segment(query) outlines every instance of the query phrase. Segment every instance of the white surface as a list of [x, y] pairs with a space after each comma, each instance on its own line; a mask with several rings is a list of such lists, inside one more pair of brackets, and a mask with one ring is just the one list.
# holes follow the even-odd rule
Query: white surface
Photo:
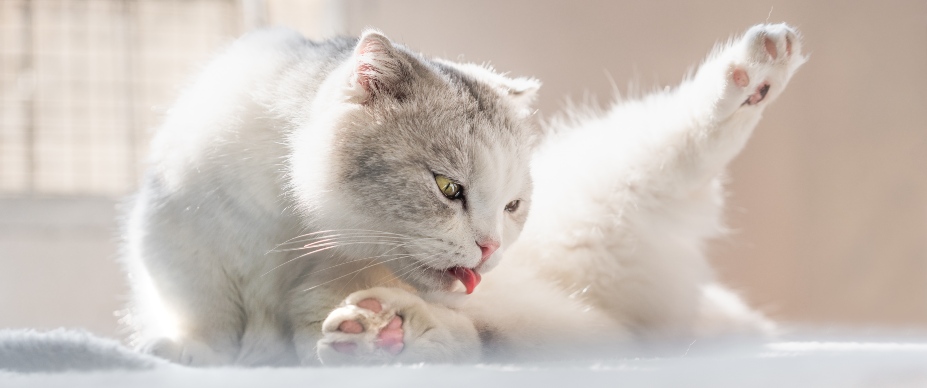
[[[927, 340], [865, 341], [828, 341], [789, 341], [758, 345], [741, 343], [711, 344], [694, 342], [681, 356], [654, 358], [608, 358], [597, 361], [563, 361], [547, 363], [477, 365], [419, 365], [336, 368], [266, 368], [252, 369], [230, 368], [198, 369], [166, 364], [157, 360], [137, 363], [133, 367], [152, 368], [147, 370], [72, 371], [59, 373], [23, 373], [0, 371], [0, 387], [163, 387], [209, 386], [238, 387], [272, 386], [277, 387], [331, 386], [348, 387], [549, 387], [683, 386], [690, 387], [891, 387], [927, 386]], [[0, 369], [10, 369], [10, 358], [4, 359], [3, 348], [17, 337], [27, 337], [35, 344], [43, 343], [17, 355], [19, 359], [38, 356], [56, 344], [77, 340], [85, 342], [87, 353], [71, 352], [72, 357], [87, 357], [95, 350], [97, 356], [108, 351], [111, 356], [145, 361], [146, 357], [113, 347], [114, 341], [79, 333], [59, 331], [47, 334], [0, 332]], [[91, 364], [91, 369], [104, 368], [104, 364]]]

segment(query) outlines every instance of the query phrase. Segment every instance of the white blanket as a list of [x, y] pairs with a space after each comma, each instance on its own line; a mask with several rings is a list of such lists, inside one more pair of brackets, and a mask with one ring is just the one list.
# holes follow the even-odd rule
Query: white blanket
[[407, 365], [379, 367], [321, 368], [192, 368], [169, 364], [158, 359], [131, 351], [116, 341], [73, 330], [59, 330], [43, 333], [25, 330], [0, 331], [0, 387], [183, 387], [188, 386], [257, 387], [307, 387], [324, 386], [377, 388], [382, 387], [556, 387], [565, 388], [599, 386], [776, 387], [863, 387], [927, 386], [927, 341], [795, 341], [764, 344], [726, 343], [694, 343], [677, 356], [650, 358], [608, 358], [596, 361], [562, 361], [551, 363], [472, 365]]
[[90, 371], [120, 369], [124, 370], [137, 369], [151, 369], [166, 364], [157, 358], [135, 352], [127, 348], [115, 340], [101, 338], [80, 330], [60, 329], [42, 333], [31, 330], [0, 330], [0, 370], [23, 373], [77, 371]]

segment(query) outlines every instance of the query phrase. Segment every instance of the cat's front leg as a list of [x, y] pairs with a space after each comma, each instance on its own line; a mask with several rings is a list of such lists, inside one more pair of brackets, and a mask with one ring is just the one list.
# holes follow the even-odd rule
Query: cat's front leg
[[204, 342], [185, 338], [159, 338], [150, 341], [140, 346], [140, 351], [144, 353], [154, 355], [172, 362], [184, 365], [199, 366], [215, 366], [232, 364], [235, 360], [234, 354], [218, 352]]
[[479, 337], [471, 320], [458, 312], [437, 304], [426, 302], [418, 296], [398, 288], [377, 287], [352, 293], [345, 301], [326, 318], [322, 325], [323, 337], [317, 343], [318, 355], [324, 365], [371, 364], [429, 362], [471, 362], [479, 359], [481, 348]]

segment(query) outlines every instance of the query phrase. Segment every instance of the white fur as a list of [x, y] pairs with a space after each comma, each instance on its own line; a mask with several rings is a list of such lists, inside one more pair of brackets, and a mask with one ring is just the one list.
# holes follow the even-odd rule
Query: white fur
[[[741, 150], [766, 105], [778, 96], [803, 60], [797, 33], [783, 25], [761, 25], [713, 53], [693, 76], [676, 88], [616, 104], [606, 112], [556, 121], [531, 163], [534, 193], [523, 201], [532, 210], [519, 239], [520, 220], [497, 209], [530, 191], [523, 155], [508, 155], [502, 147], [474, 146], [469, 156], [479, 171], [472, 182], [472, 218], [456, 221], [447, 238], [470, 245], [462, 259], [434, 258], [439, 268], [477, 265], [480, 252], [473, 239], [492, 238], [504, 244], [483, 269], [496, 267], [470, 297], [448, 292], [416, 292], [393, 269], [357, 260], [386, 255], [390, 250], [357, 247], [335, 254], [337, 265], [319, 266], [316, 260], [298, 260], [304, 251], [267, 250], [307, 230], [312, 232], [363, 227], [386, 231], [391, 221], [365, 218], [364, 209], [336, 189], [332, 131], [309, 129], [364, 125], [364, 107], [375, 93], [396, 93], [397, 74], [410, 69], [387, 39], [374, 32], [365, 33], [353, 55], [362, 63], [388, 67], [374, 72], [349, 60], [331, 70], [310, 99], [297, 84], [281, 90], [266, 90], [265, 82], [289, 71], [302, 40], [292, 32], [255, 35], [218, 59], [178, 104], [153, 145], [153, 172], [158, 183], [140, 192], [127, 226], [127, 266], [133, 286], [134, 309], [127, 319], [136, 332], [136, 344], [174, 361], [198, 364], [318, 363], [317, 348], [322, 361], [466, 361], [486, 357], [533, 357], [566, 349], [577, 351], [633, 339], [671, 339], [736, 332], [767, 332], [773, 325], [715, 282], [703, 252], [704, 241], [723, 233], [721, 175], [726, 164]], [[525, 79], [510, 80], [485, 69], [450, 64], [493, 86], [502, 107], [523, 118], [538, 83]], [[391, 313], [404, 317], [405, 349], [396, 359], [384, 356], [373, 344]], [[380, 316], [359, 310], [358, 301], [372, 297], [391, 307]], [[330, 343], [349, 340], [362, 345], [354, 358], [333, 352]], [[350, 335], [337, 329], [344, 320], [364, 321], [366, 332]], [[742, 105], [764, 81], [771, 85], [764, 99], [755, 105]], [[749, 85], [741, 88], [733, 79], [734, 70], [749, 75]], [[449, 249], [418, 240], [414, 244], [435, 252]], [[766, 38], [776, 45], [776, 59], [767, 53]], [[285, 122], [302, 122], [299, 128], [280, 127]], [[375, 83], [351, 75], [378, 77]]]
[[[693, 76], [674, 89], [654, 93], [639, 99], [619, 102], [603, 114], [554, 122], [551, 135], [533, 161], [534, 209], [518, 242], [512, 247], [498, 271], [507, 275], [487, 275], [484, 288], [477, 291], [465, 309], [479, 321], [489, 322], [509, 336], [528, 336], [525, 325], [512, 322], [535, 310], [554, 317], [549, 324], [535, 322], [533, 338], [569, 338], [587, 345], [630, 334], [635, 338], [673, 340], [695, 336], [744, 333], [767, 334], [773, 330], [773, 324], [744, 305], [737, 296], [716, 283], [704, 255], [704, 242], [725, 232], [722, 221], [722, 175], [724, 167], [741, 150], [766, 105], [779, 95], [796, 69], [804, 62], [797, 33], [785, 25], [760, 25], [749, 30], [744, 37], [716, 50]], [[741, 105], [764, 81], [772, 85], [764, 99], [755, 105]], [[751, 83], [741, 88], [730, 79], [734, 68], [746, 69]], [[517, 286], [519, 295], [540, 295], [558, 289], [560, 294], [539, 301], [507, 295]], [[767, 37], [777, 45], [778, 59], [774, 59], [764, 51]], [[519, 272], [523, 278], [511, 283], [508, 273]], [[792, 55], [785, 56], [787, 35]], [[578, 312], [577, 304], [586, 306], [586, 313]], [[523, 353], [516, 342], [514, 353]], [[589, 327], [607, 327], [591, 332]]]

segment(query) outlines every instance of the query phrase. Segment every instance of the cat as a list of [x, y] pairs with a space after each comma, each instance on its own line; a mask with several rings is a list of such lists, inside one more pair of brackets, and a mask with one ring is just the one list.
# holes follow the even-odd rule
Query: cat
[[521, 359], [614, 347], [637, 340], [687, 338], [735, 333], [770, 333], [776, 326], [715, 281], [703, 253], [704, 241], [722, 234], [722, 173], [727, 163], [742, 149], [766, 106], [778, 96], [804, 60], [798, 31], [781, 24], [753, 26], [742, 36], [716, 48], [706, 61], [677, 87], [617, 103], [605, 112], [574, 113], [545, 124], [538, 122], [531, 104], [541, 83], [531, 78], [508, 78], [485, 67], [427, 58], [370, 29], [357, 38], [313, 43], [292, 32], [277, 30], [249, 34], [213, 61], [169, 113], [153, 143], [150, 169], [126, 223], [126, 264], [134, 299], [126, 319], [137, 347], [176, 362], [197, 365], [302, 365], [410, 362], [472, 362], [494, 359]]
[[[170, 111], [153, 141], [149, 171], [136, 198], [126, 226], [126, 265], [132, 286], [132, 305], [126, 319], [135, 334], [132, 342], [146, 351], [183, 363], [209, 365], [234, 363], [251, 365], [319, 362], [315, 349], [324, 319], [349, 293], [378, 285], [444, 291], [460, 279], [473, 289], [483, 273], [496, 265], [525, 220], [530, 203], [529, 155], [540, 133], [532, 118], [530, 103], [539, 83], [529, 78], [507, 78], [483, 67], [430, 59], [394, 43], [377, 31], [367, 31], [359, 38], [312, 42], [292, 31], [272, 30], [247, 35], [213, 61]], [[477, 335], [469, 322], [469, 330], [451, 330], [453, 336]]]

